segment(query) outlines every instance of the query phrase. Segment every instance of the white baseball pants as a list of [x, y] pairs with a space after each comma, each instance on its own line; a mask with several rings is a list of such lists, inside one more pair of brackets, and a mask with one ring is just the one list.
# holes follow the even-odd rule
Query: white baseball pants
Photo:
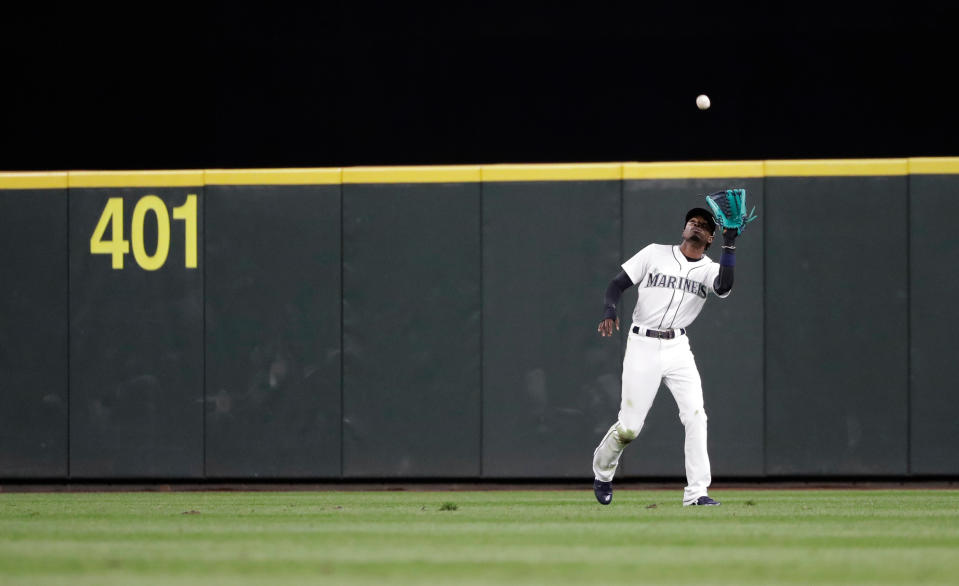
[[645, 336], [642, 328], [639, 333], [633, 333], [631, 326], [623, 365], [621, 405], [617, 422], [611, 427], [594, 452], [593, 467], [595, 478], [611, 483], [624, 447], [638, 436], [661, 383], [665, 382], [677, 403], [680, 420], [685, 428], [685, 466], [687, 481], [683, 501], [686, 505], [707, 494], [711, 480], [710, 465], [707, 452], [707, 417], [705, 412], [701, 381], [686, 335], [678, 335], [672, 339], [664, 340]]

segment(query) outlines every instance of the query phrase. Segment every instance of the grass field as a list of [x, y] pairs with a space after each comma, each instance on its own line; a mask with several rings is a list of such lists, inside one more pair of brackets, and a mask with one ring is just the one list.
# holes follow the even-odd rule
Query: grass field
[[610, 507], [599, 506], [588, 487], [584, 490], [445, 492], [230, 492], [46, 493], [0, 494], [0, 584], [428, 584], [920, 584], [959, 584], [959, 491], [951, 490], [724, 490], [713, 491], [722, 507], [682, 508], [680, 491], [618, 490]]

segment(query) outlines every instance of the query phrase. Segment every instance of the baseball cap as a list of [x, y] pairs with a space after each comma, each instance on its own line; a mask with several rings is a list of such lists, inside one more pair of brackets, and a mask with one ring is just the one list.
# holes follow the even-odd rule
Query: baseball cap
[[698, 207], [688, 210], [685, 221], [687, 224], [691, 218], [698, 216], [704, 218], [708, 223], [710, 227], [710, 232], [714, 233], [717, 225], [712, 212], [703, 208]]

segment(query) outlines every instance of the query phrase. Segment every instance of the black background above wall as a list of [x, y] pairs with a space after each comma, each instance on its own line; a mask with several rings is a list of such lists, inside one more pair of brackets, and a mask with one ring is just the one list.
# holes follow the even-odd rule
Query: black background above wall
[[[173, 4], [68, 6], [39, 14], [34, 7], [10, 6], [0, 47], [5, 57], [0, 133], [0, 169], [130, 169], [600, 161], [959, 155], [959, 117], [950, 97], [959, 29], [953, 8], [912, 3], [883, 11], [810, 3], [747, 10], [715, 2], [659, 4], [596, 2], [568, 11], [552, 3], [465, 2], [416, 4], [363, 2], [263, 3], [244, 1], [185, 7]], [[711, 96], [713, 108], [700, 112], [693, 101], [700, 92]]]

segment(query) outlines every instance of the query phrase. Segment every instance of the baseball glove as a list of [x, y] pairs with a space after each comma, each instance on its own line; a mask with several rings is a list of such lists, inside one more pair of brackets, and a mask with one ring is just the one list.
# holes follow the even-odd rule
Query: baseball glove
[[746, 189], [730, 189], [713, 193], [706, 196], [706, 201], [716, 217], [717, 223], [721, 225], [722, 229], [737, 229], [737, 235], [742, 233], [748, 224], [758, 218], [754, 213], [755, 207], [746, 214]]

